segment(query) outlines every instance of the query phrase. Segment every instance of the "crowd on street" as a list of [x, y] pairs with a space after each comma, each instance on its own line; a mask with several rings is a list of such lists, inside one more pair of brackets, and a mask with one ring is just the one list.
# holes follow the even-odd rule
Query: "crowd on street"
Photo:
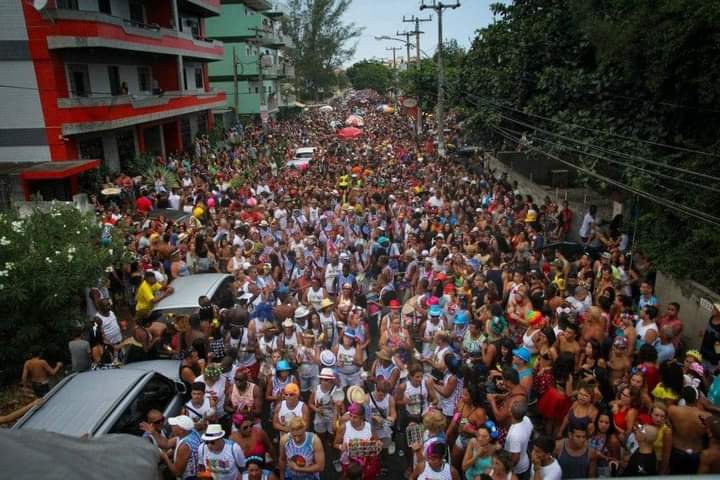
[[[111, 180], [122, 193], [112, 198], [93, 197], [98, 215], [109, 228], [123, 231], [134, 261], [114, 268], [102, 283], [87, 290], [88, 324], [70, 343], [74, 371], [158, 358], [180, 358], [179, 378], [186, 387], [186, 403], [180, 416], [165, 419], [160, 411], [150, 410], [139, 428], [161, 451], [162, 469], [169, 478], [231, 480], [376, 479], [396, 469], [407, 478], [423, 480], [538, 480], [720, 472], [720, 382], [715, 380], [720, 354], [720, 305], [715, 305], [699, 350], [689, 348], [683, 338], [683, 312], [673, 298], [655, 298], [653, 266], [630, 241], [621, 218], [600, 219], [594, 207], [579, 213], [549, 198], [534, 198], [488, 167], [480, 151], [461, 157], [463, 131], [451, 114], [447, 120], [450, 155], [440, 158], [430, 135], [415, 136], [411, 118], [381, 107], [382, 99], [369, 92], [355, 92], [329, 102], [331, 109], [309, 109], [294, 119], [275, 122], [268, 128], [230, 128], [218, 143], [199, 136], [190, 150], [167, 157], [164, 167], [178, 180], [173, 184], [161, 175], [140, 181], [122, 174]], [[213, 272], [232, 275], [230, 294], [218, 301], [201, 296], [192, 315], [164, 316], [153, 307], [174, 294], [173, 280]], [[56, 369], [35, 354], [24, 375], [41, 396]], [[284, 166], [299, 147], [315, 147], [311, 163], [299, 169]], [[336, 127], [352, 114], [362, 132], [354, 139], [340, 139]], [[576, 239], [578, 252], [560, 247]], [[582, 216], [579, 231], [572, 226], [576, 215]], [[183, 221], [165, 211], [185, 212]]]

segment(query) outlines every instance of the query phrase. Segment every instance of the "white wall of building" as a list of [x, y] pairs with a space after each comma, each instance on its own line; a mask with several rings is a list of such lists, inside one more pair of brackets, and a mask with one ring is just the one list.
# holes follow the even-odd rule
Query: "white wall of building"
[[21, 1], [0, 1], [0, 40], [28, 40]]
[[49, 147], [47, 146], [4, 146], [0, 148], [0, 163], [14, 163], [37, 162], [51, 161]]

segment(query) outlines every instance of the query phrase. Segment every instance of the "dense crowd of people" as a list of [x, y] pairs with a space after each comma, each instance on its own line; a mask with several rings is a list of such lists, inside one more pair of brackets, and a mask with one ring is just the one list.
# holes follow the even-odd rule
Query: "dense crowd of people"
[[[570, 207], [523, 194], [503, 176], [497, 177], [476, 153], [469, 162], [438, 158], [433, 142], [424, 137], [417, 141], [407, 117], [377, 109], [379, 98], [363, 92], [332, 101], [333, 111], [309, 110], [296, 119], [276, 123], [266, 135], [259, 129], [231, 129], [216, 146], [200, 136], [191, 151], [168, 159], [166, 166], [177, 179], [177, 185], [160, 175], [144, 186], [122, 174], [115, 181], [123, 193], [112, 202], [99, 196], [95, 206], [108, 228], [122, 228], [135, 261], [110, 272], [106, 283], [87, 290], [90, 334], [82, 332], [70, 343], [74, 368], [171, 356], [181, 359], [179, 377], [186, 386], [187, 400], [181, 415], [167, 419], [153, 409], [139, 428], [163, 451], [161, 458], [169, 475], [178, 478], [253, 479], [379, 478], [393, 465], [403, 464], [407, 479], [526, 480], [720, 472], [720, 386], [714, 380], [720, 353], [720, 305], [716, 305], [699, 351], [686, 348], [679, 304], [654, 297], [652, 268], [639, 251], [632, 251], [620, 219], [603, 223], [591, 207], [575, 233]], [[233, 276], [229, 295], [214, 302], [203, 296], [192, 315], [162, 316], [152, 310], [159, 300], [173, 295], [173, 279], [217, 271]], [[338, 140], [333, 120], [341, 122], [352, 113], [365, 121], [360, 139]], [[298, 147], [315, 147], [314, 159], [306, 169], [282, 168]], [[579, 254], [549, 244], [578, 235]], [[135, 317], [118, 321], [115, 312], [127, 301]], [[447, 143], [460, 147], [461, 130], [450, 128]], [[175, 221], [162, 208], [187, 212], [187, 220]], [[30, 369], [53, 370], [40, 359]]]

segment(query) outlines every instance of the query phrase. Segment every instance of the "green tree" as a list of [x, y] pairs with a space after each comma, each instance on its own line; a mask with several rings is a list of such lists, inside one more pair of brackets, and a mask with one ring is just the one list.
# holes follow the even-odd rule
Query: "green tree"
[[355, 41], [363, 31], [353, 23], [345, 23], [342, 18], [352, 3], [352, 0], [286, 0], [288, 14], [283, 17], [283, 28], [294, 44], [287, 51], [295, 66], [296, 78], [296, 90], [301, 99], [318, 99], [325, 95], [329, 95], [336, 84], [335, 71], [355, 53]]
[[[628, 2], [612, 0], [606, 2], [525, 0], [491, 6], [496, 21], [479, 31], [461, 66], [461, 73], [449, 88], [455, 92], [456, 104], [465, 111], [468, 129], [489, 145], [502, 146], [509, 131], [515, 139], [525, 133], [535, 145], [566, 160], [647, 192], [709, 214], [720, 200], [717, 192], [703, 188], [708, 181], [640, 160], [644, 159], [720, 177], [720, 144], [717, 140], [717, 124], [720, 119], [720, 61], [716, 51], [720, 35], [720, 10], [714, 2], [696, 2], [689, 0], [657, 0], [650, 2]], [[678, 277], [691, 278], [719, 290], [720, 240], [716, 233], [717, 227], [649, 201], [641, 200], [637, 238], [640, 248], [650, 255], [657, 267]], [[589, 176], [587, 180], [594, 189], [603, 190], [604, 183]], [[691, 261], [702, 251], [703, 261]]]
[[368, 60], [364, 60], [354, 64], [346, 70], [346, 74], [353, 88], [358, 90], [365, 89], [371, 89], [381, 94], [385, 94], [387, 90], [391, 88], [393, 80], [393, 72], [391, 68], [379, 61]]
[[[437, 53], [431, 58], [421, 59], [419, 69], [417, 62], [410, 63], [408, 70], [401, 72], [399, 80], [400, 88], [406, 96], [420, 97], [421, 107], [425, 112], [431, 110], [435, 107], [437, 96], [438, 79], [437, 60]], [[451, 105], [454, 98], [458, 98], [453, 89], [457, 85], [463, 85], [459, 76], [461, 74], [466, 52], [453, 38], [443, 45], [443, 56], [446, 86], [448, 90], [446, 94], [446, 100]]]
[[106, 236], [93, 214], [82, 214], [72, 206], [59, 205], [51, 207], [47, 213], [37, 210], [23, 219], [15, 211], [0, 215], [0, 310], [0, 335], [4, 340], [0, 355], [0, 361], [9, 372], [16, 372], [22, 365], [30, 346], [38, 345], [55, 359], [64, 358], [71, 329], [85, 321], [81, 305], [85, 288], [96, 285], [106, 274], [107, 267], [126, 260], [122, 235], [116, 228]]

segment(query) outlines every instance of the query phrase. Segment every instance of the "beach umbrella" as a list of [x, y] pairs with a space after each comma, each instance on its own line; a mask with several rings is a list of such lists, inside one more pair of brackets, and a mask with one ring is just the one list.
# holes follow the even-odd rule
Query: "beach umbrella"
[[345, 122], [345, 125], [355, 127], [360, 127], [364, 126], [364, 122], [363, 118], [357, 115], [349, 115]]
[[339, 130], [337, 134], [338, 138], [347, 140], [359, 138], [363, 135], [363, 131], [361, 129], [354, 127], [346, 127]]

